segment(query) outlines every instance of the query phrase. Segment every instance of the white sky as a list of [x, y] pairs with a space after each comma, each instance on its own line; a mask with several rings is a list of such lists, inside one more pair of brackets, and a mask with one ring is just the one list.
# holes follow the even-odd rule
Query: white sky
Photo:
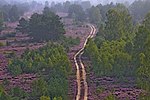
[[[129, 3], [132, 3], [134, 0], [88, 0], [88, 1], [91, 1], [92, 4], [99, 4], [99, 3], [102, 3], [102, 4], [107, 4], [107, 3], [114, 2], [114, 3], [119, 2], [119, 3], [124, 3], [124, 2], [128, 1]], [[35, 0], [35, 1], [40, 1], [41, 2], [49, 1], [49, 2], [55, 1], [55, 2], [64, 2], [64, 1], [77, 1], [77, 0]], [[33, 0], [16, 0], [16, 1], [33, 1]], [[13, 0], [8, 0], [8, 1], [13, 1]], [[82, 0], [82, 1], [87, 1], [87, 0]], [[81, 1], [81, 0], [78, 0], [78, 1]], [[7, 1], [7, 0], [6, 0]]]
[[[111, 2], [118, 3], [116, 2], [123, 3], [127, 1], [130, 3], [131, 3], [135, 0], [89, 0], [88, 1], [91, 1], [92, 4], [97, 4], [99, 3], [106, 4]], [[51, 2], [54, 1], [58, 2], [69, 1], [78, 1], [76, 0], [47, 0]], [[37, 0], [40, 1], [47, 1], [45, 0]], [[83, 1], [87, 1], [87, 0], [82, 0]], [[80, 1], [81, 1], [81, 0], [78, 0]]]

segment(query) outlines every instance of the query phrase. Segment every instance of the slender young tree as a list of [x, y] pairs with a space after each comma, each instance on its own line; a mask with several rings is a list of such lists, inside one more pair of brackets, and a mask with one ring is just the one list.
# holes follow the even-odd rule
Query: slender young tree
[[22, 17], [19, 21], [19, 24], [16, 29], [20, 32], [24, 33], [28, 32], [29, 22], [23, 18]]
[[15, 5], [13, 5], [10, 10], [9, 13], [9, 18], [11, 22], [14, 22], [19, 20], [19, 14], [18, 7]]
[[3, 14], [4, 13], [0, 12], [0, 33], [3, 29]]
[[114, 40], [123, 39], [127, 41], [131, 41], [134, 37], [135, 35], [133, 30], [134, 30], [132, 21], [132, 17], [130, 16], [129, 12], [125, 6], [124, 8], [124, 6], [120, 4], [118, 5], [114, 8], [109, 10], [107, 14], [107, 20], [105, 30], [105, 35], [106, 39], [110, 40]]

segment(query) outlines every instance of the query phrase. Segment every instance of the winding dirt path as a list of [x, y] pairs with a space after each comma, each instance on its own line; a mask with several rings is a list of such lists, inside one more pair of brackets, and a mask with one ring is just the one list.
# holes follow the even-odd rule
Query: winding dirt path
[[96, 29], [93, 25], [89, 24], [88, 25], [91, 29], [91, 31], [87, 38], [86, 39], [83, 46], [82, 47], [75, 55], [74, 57], [74, 61], [76, 66], [77, 71], [76, 73], [77, 87], [78, 87], [77, 91], [76, 100], [87, 100], [88, 98], [88, 85], [86, 79], [86, 73], [84, 65], [82, 62], [81, 57], [84, 52], [84, 50], [89, 38], [93, 38], [96, 32]]

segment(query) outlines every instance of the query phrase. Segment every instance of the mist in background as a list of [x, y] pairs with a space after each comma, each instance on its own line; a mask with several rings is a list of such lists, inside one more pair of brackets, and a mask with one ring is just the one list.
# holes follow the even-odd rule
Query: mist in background
[[91, 3], [95, 5], [100, 3], [105, 5], [106, 4], [113, 2], [114, 3], [129, 3], [130, 4], [136, 0], [91, 0]]
[[[129, 3], [130, 4], [136, 0], [48, 0], [50, 2], [54, 1], [57, 2], [71, 1], [76, 1], [80, 2], [85, 1], [90, 1], [92, 5], [93, 4], [96, 5], [102, 3], [100, 4], [104, 4], [104, 5], [112, 2], [115, 3]], [[36, 0], [40, 2], [45, 2], [46, 0]], [[27, 0], [29, 1], [31, 0]]]
[[58, 2], [63, 2], [68, 1], [77, 2], [88, 1], [92, 2], [90, 3], [94, 5], [100, 4], [100, 3], [104, 5], [112, 2], [115, 3], [124, 3], [128, 4], [126, 3], [130, 4], [136, 0], [5, 0], [5, 1], [10, 3], [11, 1], [11, 3], [16, 2], [29, 2], [36, 1], [42, 3], [44, 3], [46, 1], [53, 2], [53, 1], [57, 3]]

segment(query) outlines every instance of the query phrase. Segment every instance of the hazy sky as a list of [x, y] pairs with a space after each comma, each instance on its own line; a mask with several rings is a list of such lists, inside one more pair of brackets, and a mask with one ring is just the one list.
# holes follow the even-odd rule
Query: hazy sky
[[[93, 4], [98, 4], [99, 3], [106, 4], [112, 2], [117, 3], [115, 2], [121, 3], [125, 3], [127, 1], [130, 3], [131, 3], [135, 0], [82, 0], [83, 1], [89, 1]], [[76, 0], [34, 0], [37, 1], [43, 2], [47, 1], [52, 2], [53, 1], [58, 2], [71, 1], [78, 1]], [[32, 0], [15, 0], [18, 1], [34, 1]], [[12, 1], [14, 0], [10, 0], [8, 1]], [[81, 1], [81, 0], [77, 0], [80, 1]], [[8, 0], [6, 0], [6, 1], [7, 1]]]
[[[131, 3], [135, 0], [89, 0], [88, 1], [92, 1], [90, 2], [94, 4], [100, 3], [104, 4], [112, 2], [117, 3], [115, 2], [123, 3], [127, 1], [130, 3]], [[75, 0], [47, 0], [51, 2], [52, 1], [62, 2], [65, 1], [77, 1]], [[45, 0], [36, 0], [39, 1], [47, 1]], [[81, 0], [83, 1], [86, 1], [88, 0], [84, 0]], [[80, 1], [82, 1], [80, 0], [78, 0]]]

